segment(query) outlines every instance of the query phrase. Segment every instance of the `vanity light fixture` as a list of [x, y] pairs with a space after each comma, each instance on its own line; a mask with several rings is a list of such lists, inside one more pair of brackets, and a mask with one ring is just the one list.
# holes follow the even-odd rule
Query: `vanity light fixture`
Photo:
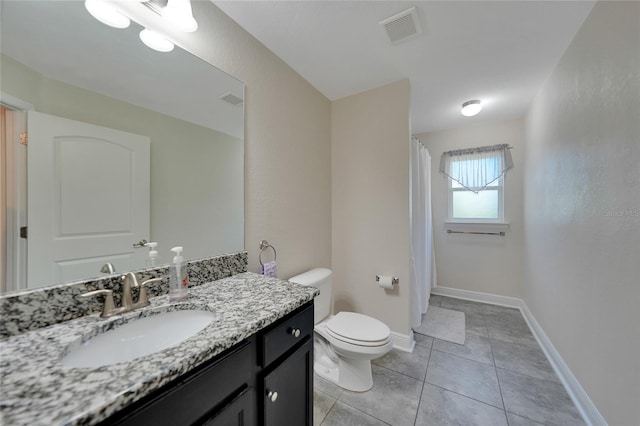
[[90, 14], [99, 21], [107, 25], [115, 28], [122, 29], [129, 27], [130, 23], [130, 19], [122, 14], [107, 2], [103, 0], [85, 0], [85, 7]]
[[463, 116], [468, 116], [468, 117], [477, 115], [481, 110], [482, 108], [481, 101], [479, 100], [469, 100], [471, 101], [463, 102], [461, 112]]
[[[150, 29], [144, 22], [150, 22], [146, 18], [124, 6], [118, 7], [119, 1], [109, 0], [85, 0], [85, 6], [89, 13], [104, 24], [117, 28], [127, 28], [130, 24], [131, 19], [141, 23], [146, 28], [141, 31], [139, 36], [145, 45], [157, 51], [164, 52], [171, 52], [174, 48], [174, 44], [158, 31]], [[143, 4], [151, 11], [161, 17], [160, 21], [164, 21], [169, 25], [183, 32], [193, 32], [197, 30], [198, 25], [192, 14], [191, 0], [168, 0], [165, 7], [161, 7], [158, 0], [127, 0], [129, 1]], [[156, 19], [151, 27], [156, 28], [163, 24]]]
[[193, 32], [197, 30], [198, 25], [192, 14], [192, 9], [190, 0], [168, 0], [166, 7], [162, 9], [162, 15], [179, 29], [184, 32]]
[[173, 50], [174, 44], [159, 33], [155, 31], [145, 28], [140, 32], [139, 36], [143, 43], [150, 48], [160, 52], [169, 52]]

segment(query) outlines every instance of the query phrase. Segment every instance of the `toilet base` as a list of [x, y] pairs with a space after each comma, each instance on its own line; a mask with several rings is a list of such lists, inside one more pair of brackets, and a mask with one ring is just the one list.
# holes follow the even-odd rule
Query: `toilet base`
[[365, 392], [372, 388], [373, 384], [371, 364], [371, 359], [376, 359], [386, 354], [394, 347], [390, 339], [380, 346], [361, 346], [348, 343], [331, 336], [326, 330], [326, 323], [330, 318], [314, 326], [314, 372], [326, 380], [344, 389], [356, 392]]
[[327, 351], [326, 342], [319, 341], [317, 337], [314, 346], [314, 371], [317, 375], [326, 380], [339, 386], [344, 389], [356, 392], [365, 392], [372, 388], [373, 385], [371, 363], [369, 359], [357, 359], [338, 356], [333, 353]]

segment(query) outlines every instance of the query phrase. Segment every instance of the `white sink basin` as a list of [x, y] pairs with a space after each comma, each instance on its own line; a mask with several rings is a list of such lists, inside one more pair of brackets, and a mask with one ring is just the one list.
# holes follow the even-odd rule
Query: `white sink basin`
[[80, 368], [92, 368], [124, 362], [155, 353], [178, 344], [201, 331], [215, 319], [213, 313], [201, 310], [178, 310], [159, 314], [131, 321], [116, 328], [98, 335], [72, 349], [61, 361], [65, 366]]

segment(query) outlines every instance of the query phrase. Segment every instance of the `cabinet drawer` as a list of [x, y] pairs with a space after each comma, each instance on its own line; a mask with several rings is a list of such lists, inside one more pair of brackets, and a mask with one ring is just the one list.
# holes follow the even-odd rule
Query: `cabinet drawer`
[[228, 397], [242, 387], [252, 383], [254, 374], [252, 356], [255, 346], [248, 341], [204, 367], [195, 372], [184, 376], [164, 387], [155, 395], [151, 396], [116, 416], [107, 420], [108, 424], [139, 426], [140, 425], [167, 425], [176, 426], [193, 424], [205, 416], [211, 416], [217, 411], [216, 407]]
[[296, 314], [280, 323], [276, 323], [274, 327], [263, 333], [261, 339], [262, 345], [262, 353], [260, 359], [262, 367], [265, 367], [299, 343], [305, 340], [308, 336], [312, 336], [314, 324], [314, 311], [313, 302], [303, 308]]

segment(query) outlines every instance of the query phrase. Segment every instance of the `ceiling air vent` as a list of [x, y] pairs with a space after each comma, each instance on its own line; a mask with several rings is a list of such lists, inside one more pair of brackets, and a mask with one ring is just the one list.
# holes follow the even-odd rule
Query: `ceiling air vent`
[[379, 22], [380, 25], [384, 27], [386, 33], [391, 43], [395, 44], [420, 34], [421, 30], [416, 7], [414, 6], [393, 16]]
[[229, 92], [228, 92], [219, 96], [218, 98], [234, 106], [237, 106], [242, 104], [243, 103], [243, 99], [236, 96]]

